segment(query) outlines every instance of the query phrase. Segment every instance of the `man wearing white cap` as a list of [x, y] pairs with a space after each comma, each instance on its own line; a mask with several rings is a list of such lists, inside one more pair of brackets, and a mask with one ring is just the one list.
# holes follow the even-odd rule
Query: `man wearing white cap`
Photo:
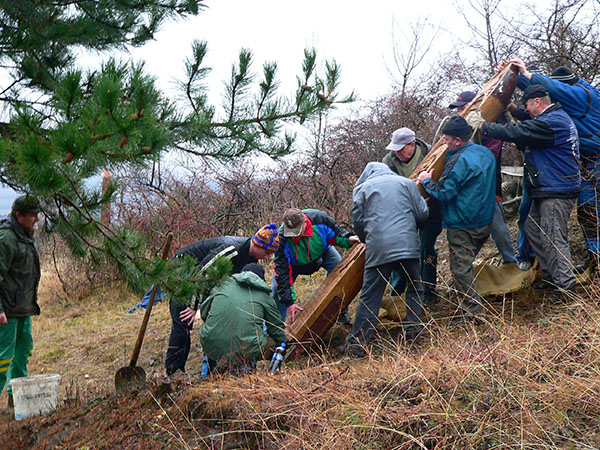
[[[441, 205], [436, 199], [431, 198], [428, 204], [429, 208], [429, 217], [424, 223], [420, 224], [419, 234], [420, 238], [420, 250], [421, 262], [420, 269], [423, 286], [423, 305], [430, 305], [437, 302], [438, 296], [436, 292], [437, 270], [437, 252], [435, 248], [436, 239], [442, 231], [441, 218]], [[405, 127], [393, 131], [391, 142], [385, 149], [390, 151], [382, 160], [393, 172], [401, 176], [408, 178], [429, 152], [430, 146], [416, 137], [413, 130]], [[390, 280], [393, 295], [401, 295], [406, 289], [406, 279], [394, 271], [391, 275]]]

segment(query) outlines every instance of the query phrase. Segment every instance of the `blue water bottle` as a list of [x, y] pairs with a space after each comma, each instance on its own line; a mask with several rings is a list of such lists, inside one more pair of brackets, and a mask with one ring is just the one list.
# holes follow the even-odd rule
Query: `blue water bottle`
[[286, 351], [286, 343], [282, 342], [280, 346], [276, 348], [268, 367], [268, 373], [273, 375], [283, 362]]

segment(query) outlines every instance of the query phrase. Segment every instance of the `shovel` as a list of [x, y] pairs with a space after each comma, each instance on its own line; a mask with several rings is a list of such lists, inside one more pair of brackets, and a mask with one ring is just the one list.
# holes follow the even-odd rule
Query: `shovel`
[[[156, 294], [158, 285], [154, 284], [146, 309], [138, 337], [129, 365], [121, 368], [116, 372], [115, 379], [115, 386], [117, 394], [123, 394], [143, 387], [146, 379], [146, 374], [143, 368], [136, 365], [151, 312]], [[172, 233], [169, 233], [163, 250], [162, 259], [167, 260], [173, 237]]]

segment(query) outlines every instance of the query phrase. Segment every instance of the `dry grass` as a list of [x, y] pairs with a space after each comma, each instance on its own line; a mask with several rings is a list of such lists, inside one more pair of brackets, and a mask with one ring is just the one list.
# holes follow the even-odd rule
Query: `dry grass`
[[[45, 272], [42, 291], [42, 315], [34, 320], [35, 346], [30, 373], [55, 372], [63, 376], [63, 397], [79, 393], [81, 398], [54, 414], [16, 423], [0, 415], [0, 433], [11, 448], [229, 448], [443, 449], [470, 448], [577, 449], [600, 448], [600, 318], [599, 293], [588, 287], [566, 305], [547, 305], [539, 295], [529, 290], [491, 303], [482, 324], [450, 328], [447, 319], [455, 306], [448, 303], [434, 308], [427, 318], [427, 335], [411, 347], [396, 344], [384, 332], [370, 349], [369, 358], [354, 360], [339, 355], [334, 346], [287, 365], [275, 376], [265, 376], [262, 363], [256, 373], [242, 378], [221, 375], [203, 383], [199, 379], [201, 352], [194, 344], [188, 366], [192, 384], [159, 402], [151, 392], [156, 385], [150, 381], [148, 390], [120, 399], [113, 395], [114, 372], [128, 363], [143, 314], [125, 311], [139, 300], [118, 284], [106, 287], [81, 300], [66, 297], [55, 278]], [[170, 324], [167, 304], [156, 304], [139, 361], [154, 380], [162, 369]], [[305, 298], [320, 283], [322, 275], [299, 278], [298, 297]], [[440, 267], [446, 267], [447, 252], [442, 240]], [[494, 257], [489, 243], [481, 258]], [[448, 273], [440, 273], [442, 286], [448, 279]], [[337, 327], [334, 334], [343, 337], [344, 329]], [[199, 342], [194, 332], [193, 343]]]

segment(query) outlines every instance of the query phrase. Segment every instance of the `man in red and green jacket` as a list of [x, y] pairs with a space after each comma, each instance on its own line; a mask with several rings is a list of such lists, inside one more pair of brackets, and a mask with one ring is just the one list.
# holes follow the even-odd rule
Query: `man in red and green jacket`
[[[298, 275], [309, 275], [314, 273], [322, 267], [326, 269], [329, 275], [341, 260], [341, 256], [333, 246], [349, 248], [355, 243], [359, 242], [359, 238], [352, 233], [344, 231], [338, 226], [334, 219], [324, 212], [314, 209], [301, 210], [294, 208], [286, 211], [283, 217], [283, 224], [280, 228], [280, 242], [279, 247], [275, 254], [275, 271], [272, 287], [272, 295], [275, 299], [283, 320], [289, 315], [292, 322], [295, 317], [295, 313], [303, 309], [296, 304], [296, 296], [294, 290], [294, 283]], [[347, 323], [347, 318], [340, 321]]]

